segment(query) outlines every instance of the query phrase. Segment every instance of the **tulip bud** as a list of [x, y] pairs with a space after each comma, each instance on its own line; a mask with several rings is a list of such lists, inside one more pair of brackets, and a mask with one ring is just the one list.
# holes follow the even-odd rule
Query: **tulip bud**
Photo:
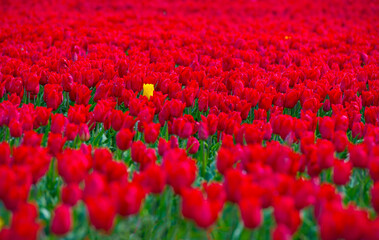
[[119, 149], [124, 151], [130, 148], [133, 139], [134, 133], [132, 133], [129, 129], [123, 128], [117, 133], [116, 138], [116, 142], [117, 146]]
[[79, 129], [78, 134], [81, 141], [88, 141], [90, 139], [90, 135], [89, 131], [88, 126], [87, 124], [82, 123], [79, 125]]
[[333, 182], [338, 185], [344, 185], [349, 181], [352, 169], [352, 165], [350, 161], [345, 162], [341, 160], [337, 160], [337, 158], [334, 162], [333, 175]]
[[197, 153], [200, 145], [198, 140], [196, 138], [192, 137], [190, 137], [187, 142], [187, 150], [189, 154], [193, 154]]
[[52, 221], [51, 230], [55, 235], [59, 235], [60, 236], [64, 235], [70, 231], [72, 224], [72, 219], [70, 207], [66, 205], [60, 205], [55, 209], [54, 214]]
[[378, 215], [379, 213], [379, 182], [376, 182], [371, 190], [371, 202], [372, 206]]
[[82, 194], [82, 190], [80, 189], [78, 184], [73, 183], [68, 185], [67, 185], [62, 188], [61, 193], [62, 202], [70, 206], [75, 206], [77, 202], [81, 199]]
[[12, 137], [17, 138], [22, 136], [23, 131], [22, 126], [20, 122], [14, 119], [13, 118], [10, 122], [9, 126], [10, 134]]
[[259, 200], [255, 198], [243, 198], [239, 203], [239, 207], [242, 219], [245, 227], [251, 229], [257, 228], [262, 222], [262, 211], [260, 205]]

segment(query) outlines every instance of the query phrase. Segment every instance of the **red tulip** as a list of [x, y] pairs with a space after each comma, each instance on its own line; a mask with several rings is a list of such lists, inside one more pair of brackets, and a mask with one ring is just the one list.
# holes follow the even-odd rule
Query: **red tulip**
[[274, 208], [274, 215], [275, 219], [278, 224], [283, 224], [288, 227], [291, 233], [294, 233], [300, 225], [301, 221], [299, 213], [295, 208], [293, 199], [289, 197], [278, 197], [274, 202], [273, 206]]
[[248, 180], [247, 176], [243, 174], [241, 170], [233, 169], [229, 169], [225, 174], [224, 186], [227, 197], [228, 200], [232, 202], [237, 203], [241, 200], [241, 187], [242, 183]]
[[73, 184], [69, 184], [63, 187], [62, 186], [61, 194], [62, 202], [67, 205], [71, 206], [75, 206], [78, 201], [82, 198], [82, 190], [80, 189], [78, 184], [72, 183]]
[[322, 138], [330, 140], [333, 139], [334, 135], [335, 123], [333, 119], [329, 117], [322, 117], [324, 118], [320, 118], [319, 123], [319, 130], [322, 137]]
[[76, 136], [77, 137], [79, 130], [79, 129], [78, 125], [72, 123], [68, 123], [66, 127], [64, 136], [70, 141], [75, 140]]
[[367, 155], [367, 152], [364, 146], [365, 145], [359, 144], [361, 145], [349, 145], [349, 149], [350, 159], [354, 167], [362, 168], [366, 168], [368, 165], [369, 161], [368, 161], [369, 159]]
[[378, 215], [379, 211], [379, 182], [376, 182], [372, 188], [371, 191], [371, 202], [372, 206]]
[[195, 138], [194, 137], [190, 137], [187, 142], [187, 146], [186, 148], [189, 154], [196, 154], [198, 151], [200, 144], [199, 146], [199, 141]]
[[349, 120], [347, 116], [343, 114], [338, 114], [335, 118], [335, 131], [338, 131], [347, 132], [349, 125]]
[[320, 139], [317, 143], [317, 155], [319, 167], [322, 169], [328, 168], [332, 166], [333, 165], [334, 157], [334, 148], [333, 144], [329, 141]]
[[72, 226], [72, 221], [71, 210], [69, 206], [65, 205], [60, 205], [55, 208], [54, 213], [54, 214], [51, 225], [51, 230], [55, 235], [62, 236], [68, 233], [70, 230]]
[[363, 137], [364, 136], [363, 132], [364, 124], [361, 122], [355, 122], [353, 123], [352, 132], [352, 137], [354, 138], [358, 138], [358, 139]]
[[11, 150], [9, 144], [7, 142], [3, 142], [1, 143], [0, 144], [0, 165], [6, 165], [10, 164], [11, 160]]
[[197, 189], [193, 189], [189, 188], [187, 189], [183, 189], [182, 196], [182, 213], [184, 217], [194, 220], [199, 227], [203, 228], [207, 228], [213, 224], [217, 218], [218, 212], [213, 210], [214, 205], [215, 203], [204, 198], [203, 194]]
[[125, 114], [120, 110], [113, 110], [111, 113], [111, 124], [112, 128], [116, 131], [118, 131], [123, 127], [124, 117], [125, 119]]
[[352, 169], [352, 165], [350, 161], [345, 162], [340, 160], [335, 159], [337, 160], [334, 161], [333, 174], [333, 182], [338, 185], [344, 185], [349, 181]]
[[235, 162], [235, 156], [232, 151], [226, 148], [221, 148], [218, 153], [216, 163], [217, 169], [221, 174], [225, 174], [227, 170], [232, 168]]
[[280, 224], [276, 226], [273, 232], [272, 237], [273, 240], [288, 240], [292, 239], [292, 235], [290, 231], [287, 226], [283, 224]]
[[158, 123], [149, 123], [144, 125], [144, 138], [146, 142], [146, 143], [150, 144], [155, 142], [157, 139], [159, 135], [160, 131], [160, 124]]
[[63, 134], [50, 132], [48, 138], [48, 144], [49, 152], [54, 156], [61, 152], [66, 141], [66, 138], [61, 135]]
[[36, 107], [36, 117], [34, 121], [34, 129], [35, 129], [41, 126], [45, 126], [47, 125], [50, 118], [52, 109], [51, 109], [44, 107]]
[[175, 136], [171, 136], [169, 141], [171, 149], [179, 148], [179, 144], [178, 140]]
[[81, 105], [75, 104], [74, 106], [70, 106], [69, 111], [68, 109], [67, 117], [70, 123], [75, 123], [73, 124], [79, 125], [82, 123], [83, 123], [87, 124], [89, 120], [89, 113], [90, 105], [84, 106], [86, 105]]
[[35, 74], [29, 74], [26, 79], [25, 84], [25, 90], [30, 93], [34, 95], [37, 95], [39, 91], [39, 85], [40, 77], [39, 77]]
[[326, 99], [323, 105], [323, 111], [325, 112], [329, 112], [331, 108], [330, 100], [328, 99]]
[[68, 73], [64, 73], [66, 74], [62, 74], [62, 86], [64, 91], [66, 92], [70, 92], [72, 90], [73, 84], [73, 77]]
[[330, 90], [328, 94], [330, 99], [330, 103], [333, 104], [341, 104], [342, 102], [342, 93], [340, 89], [339, 88], [335, 88], [331, 90]]
[[191, 186], [194, 181], [196, 177], [197, 169], [195, 161], [191, 159], [187, 158], [185, 152], [181, 156], [176, 156], [180, 151], [178, 149], [174, 149], [167, 152], [164, 157], [163, 164], [165, 170], [167, 174], [167, 183], [172, 186], [176, 193], [180, 193], [183, 188]]
[[346, 134], [347, 133], [340, 130], [339, 130], [335, 132], [333, 140], [334, 145], [337, 152], [343, 152], [346, 148], [348, 144], [348, 140]]
[[160, 156], [164, 156], [165, 152], [169, 150], [171, 148], [170, 144], [171, 143], [167, 141], [163, 138], [160, 138], [158, 144], [158, 153]]
[[141, 185], [145, 187], [148, 191], [154, 193], [154, 194], [158, 194], [162, 192], [165, 186], [166, 182], [166, 174], [163, 168], [154, 163], [149, 165], [148, 165], [145, 170], [141, 173], [140, 177], [140, 181]]
[[22, 140], [22, 144], [25, 145], [35, 147], [40, 146], [42, 141], [42, 134], [37, 134], [36, 132], [32, 131], [29, 131], [25, 132]]
[[106, 176], [108, 183], [110, 183], [116, 181], [127, 182], [128, 178], [128, 173], [126, 165], [122, 162], [111, 161], [107, 161], [104, 168], [104, 173]]
[[65, 151], [57, 156], [58, 164], [58, 172], [66, 183], [80, 183], [85, 177], [90, 167], [91, 162], [85, 154], [83, 154], [81, 150], [66, 149]]
[[108, 99], [103, 99], [99, 100], [95, 107], [93, 111], [94, 115], [94, 118], [96, 122], [103, 122], [107, 113], [110, 113], [113, 108], [115, 107], [116, 103]]
[[108, 161], [112, 161], [112, 153], [106, 148], [97, 148], [99, 149], [95, 149], [93, 159], [93, 165], [94, 169], [101, 172], [104, 171], [105, 165]]
[[183, 111], [185, 107], [185, 103], [183, 103], [180, 101], [175, 99], [171, 101], [171, 116], [175, 117], [176, 118], [181, 117], [183, 115]]
[[255, 198], [244, 198], [239, 201], [239, 207], [242, 219], [245, 227], [251, 229], [257, 228], [262, 222], [262, 212], [259, 200]]
[[203, 122], [201, 122], [199, 126], [198, 135], [199, 133], [199, 139], [201, 140], [205, 140], [209, 137], [209, 133], [207, 123]]
[[59, 107], [63, 100], [62, 90], [63, 90], [61, 86], [54, 84], [48, 84], [44, 86], [44, 100], [46, 103], [48, 108], [53, 108], [51, 109], [55, 110]]
[[140, 141], [135, 141], [137, 142], [133, 142], [131, 149], [131, 157], [133, 161], [138, 162], [138, 163], [143, 162], [143, 158], [145, 157], [146, 147], [144, 143]]
[[145, 193], [142, 187], [137, 183], [132, 182], [132, 183], [127, 184], [126, 186], [121, 189], [119, 197], [119, 206], [118, 213], [122, 216], [126, 216], [138, 213], [139, 210], [143, 200], [145, 196]]
[[10, 239], [29, 239], [33, 240], [37, 239], [38, 233], [40, 229], [41, 226], [36, 222], [37, 214], [37, 210], [35, 206], [30, 204], [24, 204], [20, 206], [20, 207], [13, 215], [12, 217], [10, 229]]
[[22, 124], [16, 120], [14, 119], [12, 119], [9, 124], [10, 135], [15, 138], [21, 137], [23, 132]]
[[82, 141], [88, 141], [90, 139], [90, 135], [89, 131], [88, 126], [87, 124], [81, 123], [79, 126], [78, 132], [79, 138]]
[[67, 122], [67, 120], [63, 114], [53, 114], [51, 118], [51, 132], [56, 133], [63, 133], [65, 127]]
[[371, 107], [366, 107], [365, 110], [364, 115], [365, 119], [365, 123], [368, 124], [377, 125], [379, 122], [379, 107], [375, 106], [369, 106]]
[[116, 216], [116, 209], [112, 201], [109, 197], [103, 196], [97, 196], [95, 197], [88, 197], [86, 200], [86, 204], [90, 221], [93, 226], [97, 229], [100, 230], [100, 229], [105, 231], [108, 232], [110, 231], [113, 225], [115, 216]]
[[370, 175], [372, 179], [374, 182], [378, 182], [379, 180], [379, 156], [374, 156], [376, 157], [371, 157], [369, 161], [369, 167], [368, 165]]
[[124, 128], [119, 131], [116, 136], [116, 142], [117, 146], [119, 149], [124, 151], [130, 148], [133, 139], [134, 133], [133, 133], [128, 129]]
[[101, 174], [97, 172], [93, 172], [85, 177], [85, 185], [83, 191], [83, 198], [85, 202], [87, 198], [93, 196], [98, 196], [102, 194], [105, 190], [107, 186], [107, 183], [105, 178], [104, 175]]

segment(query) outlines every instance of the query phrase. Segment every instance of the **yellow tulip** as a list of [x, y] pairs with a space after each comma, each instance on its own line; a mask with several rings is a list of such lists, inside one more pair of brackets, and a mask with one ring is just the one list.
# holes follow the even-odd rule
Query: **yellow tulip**
[[146, 96], [149, 100], [152, 95], [153, 97], [154, 89], [154, 85], [152, 84], [143, 84], [143, 96]]
[[4, 224], [4, 220], [0, 217], [0, 231], [1, 231], [5, 223]]

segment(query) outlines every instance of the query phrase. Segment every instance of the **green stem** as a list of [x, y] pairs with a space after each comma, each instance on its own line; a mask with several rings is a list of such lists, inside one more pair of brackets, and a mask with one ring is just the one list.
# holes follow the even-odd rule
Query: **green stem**
[[204, 178], [205, 176], [206, 170], [207, 160], [205, 154], [205, 145], [204, 141], [206, 140], [201, 140], [201, 153], [202, 167], [201, 174]]

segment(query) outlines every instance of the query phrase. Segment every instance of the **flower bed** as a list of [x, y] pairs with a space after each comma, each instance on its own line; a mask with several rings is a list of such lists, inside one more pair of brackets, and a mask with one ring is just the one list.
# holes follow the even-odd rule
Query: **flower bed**
[[379, 239], [379, 52], [379, 5], [373, 1], [238, 1], [147, 1], [133, 0], [129, 1], [11, 1], [2, 6], [0, 19], [0, 239], [235, 239]]

